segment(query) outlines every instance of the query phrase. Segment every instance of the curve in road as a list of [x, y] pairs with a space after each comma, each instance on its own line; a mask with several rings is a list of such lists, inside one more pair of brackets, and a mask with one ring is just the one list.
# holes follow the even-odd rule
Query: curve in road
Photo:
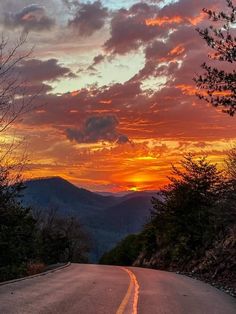
[[236, 314], [236, 304], [235, 299], [209, 285], [187, 277], [166, 272], [156, 270], [127, 267], [123, 267], [92, 265], [72, 264], [71, 266], [53, 273], [1, 286], [0, 287], [0, 314], [7, 314], [125, 314]]

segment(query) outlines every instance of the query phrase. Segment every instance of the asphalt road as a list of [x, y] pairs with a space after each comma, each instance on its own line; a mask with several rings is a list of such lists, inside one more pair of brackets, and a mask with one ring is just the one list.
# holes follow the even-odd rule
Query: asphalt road
[[212, 287], [199, 281], [183, 276], [161, 271], [137, 268], [128, 268], [108, 266], [71, 264], [72, 265], [64, 269], [38, 277], [0, 286], [0, 314], [29, 314], [63, 314], [67, 313], [76, 314], [169, 314], [236, 314], [236, 303], [235, 299]]

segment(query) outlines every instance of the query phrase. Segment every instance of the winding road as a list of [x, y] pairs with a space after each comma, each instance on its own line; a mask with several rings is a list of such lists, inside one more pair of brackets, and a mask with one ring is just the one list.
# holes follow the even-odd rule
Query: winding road
[[193, 279], [183, 276], [161, 271], [140, 268], [91, 265], [73, 264], [68, 267], [55, 272], [0, 286], [0, 314], [7, 314], [98, 314], [216, 314], [236, 314], [236, 303], [235, 299], [209, 285]]

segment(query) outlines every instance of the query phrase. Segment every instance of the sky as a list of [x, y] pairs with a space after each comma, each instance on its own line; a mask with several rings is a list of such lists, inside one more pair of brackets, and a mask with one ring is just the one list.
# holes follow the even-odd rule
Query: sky
[[27, 33], [27, 43], [22, 49], [26, 51], [33, 46], [33, 53], [16, 67], [25, 85], [26, 96], [38, 95], [34, 100], [34, 108], [18, 121], [4, 136], [4, 141], [10, 143], [12, 139], [24, 143], [18, 147], [19, 153], [26, 150], [28, 157], [24, 172], [24, 178], [60, 176], [79, 186], [95, 191], [157, 190], [167, 183], [172, 164], [177, 164], [187, 151], [197, 155], [208, 155], [210, 160], [221, 165], [226, 151], [235, 143], [236, 135], [235, 119], [197, 98], [193, 78], [201, 72], [200, 64], [208, 60], [209, 49], [196, 30], [210, 24], [202, 10], [204, 7], [215, 9], [225, 6], [225, 0], [215, 0], [137, 1], [133, 0], [113, 1], [33, 0], [6, 0], [0, 2], [0, 31], [9, 38], [9, 45], [22, 35]]

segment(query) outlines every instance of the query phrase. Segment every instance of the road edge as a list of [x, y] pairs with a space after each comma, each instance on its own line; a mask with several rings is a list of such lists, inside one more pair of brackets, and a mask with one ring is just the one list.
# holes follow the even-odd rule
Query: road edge
[[69, 261], [68, 263], [62, 266], [60, 266], [51, 270], [46, 271], [38, 274], [24, 277], [20, 278], [7, 281], [1, 282], [0, 281], [0, 286], [4, 286], [5, 285], [14, 283], [22, 281], [31, 279], [42, 276], [61, 270], [70, 266], [71, 264]]

